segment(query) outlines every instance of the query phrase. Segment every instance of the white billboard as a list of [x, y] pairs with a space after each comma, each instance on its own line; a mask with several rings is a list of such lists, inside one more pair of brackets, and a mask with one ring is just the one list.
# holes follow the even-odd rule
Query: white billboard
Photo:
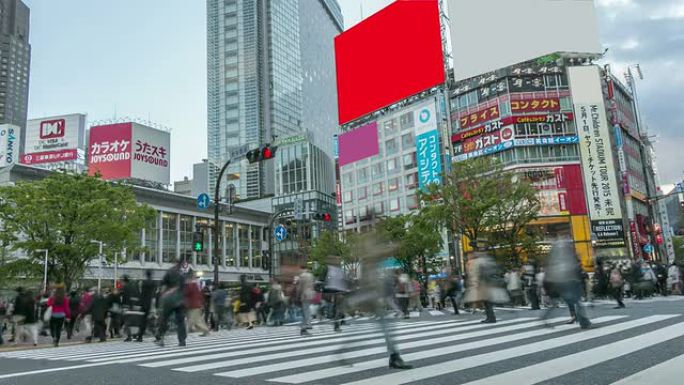
[[599, 247], [620, 247], [625, 246], [621, 202], [613, 157], [610, 133], [603, 96], [601, 79], [598, 66], [568, 67], [568, 77], [573, 100], [578, 134], [584, 184], [591, 222], [592, 232], [596, 237]]
[[0, 127], [0, 168], [14, 165], [19, 161], [20, 143], [21, 138], [20, 137], [21, 130], [18, 126], [7, 124], [2, 124]]
[[136, 123], [132, 123], [132, 130], [131, 149], [132, 153], [131, 162], [131, 177], [142, 180], [151, 181], [167, 185], [170, 184], [170, 133], [147, 126]]
[[24, 142], [24, 153], [20, 159], [23, 164], [33, 165], [77, 160], [79, 150], [83, 151], [85, 144], [85, 128], [86, 114], [70, 114], [58, 116], [27, 120], [26, 135]]
[[602, 51], [599, 39], [594, 0], [448, 0], [448, 9], [450, 22], [452, 53], [456, 80], [462, 80], [521, 62], [556, 52], [598, 53]]

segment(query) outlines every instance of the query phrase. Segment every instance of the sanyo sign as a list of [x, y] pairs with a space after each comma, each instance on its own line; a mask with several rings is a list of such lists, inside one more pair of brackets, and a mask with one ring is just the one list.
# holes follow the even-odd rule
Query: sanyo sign
[[0, 167], [10, 166], [18, 162], [20, 149], [19, 147], [20, 143], [20, 127], [8, 124], [4, 124], [0, 126]]

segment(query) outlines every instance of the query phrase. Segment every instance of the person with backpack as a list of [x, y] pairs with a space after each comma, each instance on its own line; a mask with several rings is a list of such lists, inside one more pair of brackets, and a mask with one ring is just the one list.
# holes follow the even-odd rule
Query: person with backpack
[[623, 302], [623, 291], [624, 279], [621, 272], [620, 268], [616, 264], [611, 270], [609, 277], [609, 283], [612, 293], [613, 297], [616, 301], [617, 305], [615, 309], [625, 308], [625, 304]]
[[72, 317], [71, 317], [70, 321], [66, 323], [67, 339], [69, 340], [72, 338], [75, 328], [77, 333], [78, 331], [77, 324], [79, 320], [80, 310], [80, 297], [76, 291], [72, 290], [69, 296], [69, 304]]

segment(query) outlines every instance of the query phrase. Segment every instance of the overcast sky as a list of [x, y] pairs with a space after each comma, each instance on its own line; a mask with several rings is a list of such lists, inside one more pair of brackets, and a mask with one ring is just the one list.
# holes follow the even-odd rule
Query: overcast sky
[[[151, 120], [172, 128], [172, 180], [191, 174], [192, 164], [206, 156], [206, 21], [205, 0], [24, 0], [32, 11], [31, 29], [32, 59], [29, 110], [29, 118], [75, 112], [87, 113], [89, 121], [94, 121], [127, 116]], [[684, 25], [684, 0], [596, 0], [603, 46], [609, 49], [606, 61], [614, 64], [614, 72], [621, 74], [629, 64], [640, 63], [645, 79], [637, 83], [644, 121], [649, 127], [651, 135], [658, 135], [658, 162], [662, 183], [681, 180], [684, 172]], [[341, 4], [347, 27], [370, 15], [388, 4], [392, 0], [338, 0]]]

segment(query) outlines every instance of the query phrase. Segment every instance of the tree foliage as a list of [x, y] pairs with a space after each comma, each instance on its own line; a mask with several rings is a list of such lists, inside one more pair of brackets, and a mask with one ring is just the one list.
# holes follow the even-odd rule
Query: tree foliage
[[96, 240], [105, 243], [104, 259], [111, 264], [115, 252], [121, 252], [125, 246], [130, 253], [139, 245], [139, 234], [146, 221], [154, 216], [154, 212], [150, 207], [138, 205], [131, 187], [106, 182], [96, 177], [78, 174], [55, 173], [42, 180], [29, 182], [20, 182], [15, 186], [0, 187], [0, 221], [3, 227], [3, 246], [11, 245], [10, 251], [23, 250], [27, 259], [5, 259], [0, 268], [0, 273], [15, 276], [20, 275], [35, 279], [43, 274], [44, 254], [36, 250], [47, 249], [49, 257], [48, 276], [50, 282], [63, 282], [69, 287], [83, 275], [89, 262], [98, 256], [99, 246], [91, 241]]
[[480, 157], [455, 164], [445, 178], [445, 182], [440, 185], [431, 185], [428, 191], [421, 195], [424, 213], [456, 234], [461, 234], [472, 240], [486, 238], [492, 246], [497, 246], [503, 261], [508, 265], [518, 265], [521, 255], [533, 253], [539, 236], [536, 232], [528, 228], [529, 223], [537, 217], [540, 206], [537, 192], [529, 181], [514, 173], [505, 171], [501, 163], [490, 157]]
[[[321, 232], [317, 238], [313, 240], [312, 246], [309, 253], [309, 262], [314, 263], [317, 267], [319, 269], [328, 264], [337, 263], [345, 264], [350, 262], [351, 256], [351, 245], [341, 240], [337, 231], [331, 230], [326, 230]], [[318, 271], [314, 271], [315, 275]]]

